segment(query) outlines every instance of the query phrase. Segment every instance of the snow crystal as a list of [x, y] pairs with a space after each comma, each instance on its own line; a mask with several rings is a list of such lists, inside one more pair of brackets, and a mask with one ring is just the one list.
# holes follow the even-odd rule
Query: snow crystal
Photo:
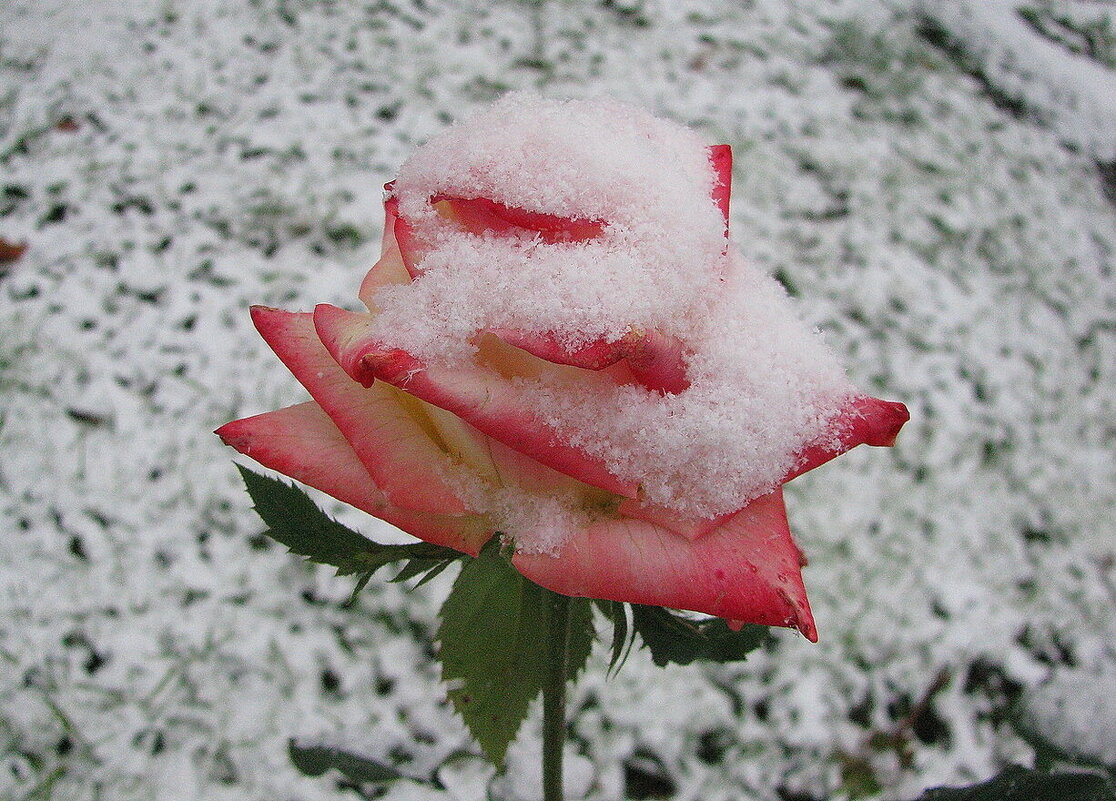
[[[601, 338], [612, 342], [630, 332], [652, 330], [679, 338], [685, 348], [690, 388], [676, 395], [610, 382], [571, 379], [568, 371], [544, 371], [541, 377], [517, 379], [523, 402], [564, 440], [603, 460], [617, 477], [641, 484], [646, 500], [702, 519], [729, 513], [776, 487], [804, 446], [819, 440], [852, 390], [829, 352], [796, 317], [778, 283], [747, 266], [735, 248], [726, 248], [723, 219], [710, 194], [717, 179], [704, 142], [683, 127], [610, 102], [551, 102], [517, 94], [420, 148], [403, 167], [393, 189], [402, 216], [414, 226], [423, 248], [414, 282], [384, 288], [377, 296], [379, 338], [433, 362], [458, 362], [470, 357], [477, 331], [509, 329], [556, 334], [565, 344], [582, 345]], [[532, 212], [607, 223], [599, 236], [586, 241], [545, 243], [541, 237], [473, 233], [440, 216], [431, 201], [441, 196], [488, 199]], [[531, 531], [499, 516], [512, 531]], [[550, 546], [560, 546], [563, 536], [544, 537]], [[556, 521], [564, 517], [546, 513], [530, 517]], [[486, 506], [523, 509], [503, 501]]]
[[[984, 79], [1056, 130], [1062, 138], [1105, 162], [1116, 157], [1116, 98], [1112, 91], [1112, 70], [1085, 55], [1074, 52], [1028, 26], [1016, 0], [965, 0], [953, 3], [933, 3], [922, 0], [916, 4], [920, 12], [944, 27], [970, 58], [980, 64]], [[1108, 27], [1107, 17], [1100, 16], [1104, 9], [1097, 12], [1094, 24]], [[1066, 3], [1063, 13], [1080, 12], [1080, 8]]]
[[1024, 702], [1027, 723], [1037, 731], [1047, 732], [1052, 744], [1067, 754], [1108, 765], [1116, 764], [1116, 699], [1112, 693], [1116, 683], [1116, 670], [1109, 664], [1102, 663], [1097, 670], [1056, 671], [1046, 684], [1036, 689]]
[[465, 468], [453, 472], [461, 498], [465, 498], [470, 508], [487, 515], [496, 522], [497, 530], [514, 539], [516, 550], [525, 553], [548, 553], [556, 551], [576, 532], [582, 530], [598, 516], [587, 505], [587, 497], [573, 487], [551, 488], [541, 491], [529, 491], [515, 484], [485, 481]]
[[731, 512], [776, 487], [804, 446], [819, 441], [830, 430], [833, 417], [853, 391], [829, 350], [795, 316], [784, 291], [771, 279], [746, 266], [734, 249], [730, 257], [731, 270], [721, 295], [710, 303], [701, 336], [688, 341], [694, 352], [687, 358], [691, 388], [675, 395], [661, 395], [638, 386], [595, 382], [591, 385], [544, 378], [524, 389], [530, 406], [567, 440], [603, 460], [619, 478], [639, 482], [647, 500], [703, 519]]
[[[513, 95], [424, 145], [402, 167], [393, 188], [401, 212], [428, 248], [421, 263], [423, 280], [404, 290], [397, 289], [380, 305], [388, 309], [381, 325], [400, 345], [429, 358], [439, 356], [447, 343], [463, 341], [480, 328], [507, 328], [555, 332], [564, 343], [575, 345], [597, 338], [620, 339], [632, 323], [668, 328], [685, 321], [715, 288], [723, 267], [724, 221], [711, 195], [717, 179], [703, 141], [684, 127], [659, 120], [641, 110], [605, 101], [546, 101], [526, 95]], [[483, 236], [466, 233], [440, 216], [430, 201], [439, 197], [486, 198], [514, 208], [571, 219], [604, 222], [602, 234], [588, 241], [548, 243], [534, 236]], [[405, 303], [401, 296], [421, 296]]]

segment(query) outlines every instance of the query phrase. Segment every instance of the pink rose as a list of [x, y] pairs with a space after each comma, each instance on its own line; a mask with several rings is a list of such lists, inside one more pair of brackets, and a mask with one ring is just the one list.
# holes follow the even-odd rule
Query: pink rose
[[497, 531], [515, 548], [512, 563], [527, 578], [559, 593], [704, 612], [732, 622], [796, 627], [811, 641], [817, 637], [801, 576], [802, 556], [790, 534], [780, 485], [859, 444], [890, 445], [909, 415], [902, 404], [874, 399], [851, 388], [830, 353], [793, 315], [778, 284], [745, 266], [727, 237], [731, 152], [727, 146], [705, 147], [692, 133], [634, 110], [600, 102], [555, 102], [511, 97], [418, 150], [388, 188], [383, 252], [360, 286], [361, 313], [321, 304], [311, 314], [253, 307], [255, 327], [313, 397], [310, 402], [228, 423], [217, 431], [226, 443], [259, 462], [426, 540], [473, 554]]

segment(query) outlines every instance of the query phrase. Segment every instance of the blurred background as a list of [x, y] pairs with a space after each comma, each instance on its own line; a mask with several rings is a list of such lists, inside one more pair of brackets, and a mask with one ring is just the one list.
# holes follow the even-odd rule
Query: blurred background
[[[0, 796], [17, 799], [334, 799], [375, 793], [298, 773], [287, 760], [287, 738], [345, 746], [422, 777], [439, 770], [445, 792], [402, 781], [378, 798], [527, 799], [537, 796], [538, 710], [512, 749], [507, 777], [494, 779], [445, 701], [430, 643], [447, 577], [414, 591], [375, 579], [350, 609], [351, 581], [299, 562], [263, 537], [227, 451], [210, 432], [224, 421], [299, 401], [301, 390], [250, 328], [248, 303], [307, 310], [319, 301], [352, 306], [360, 279], [379, 253], [381, 187], [416, 144], [508, 90], [525, 88], [553, 97], [613, 96], [689, 126], [735, 150], [732, 232], [748, 258], [778, 278], [845, 360], [859, 387], [909, 405], [913, 418], [893, 450], [861, 449], [787, 486], [791, 524], [811, 563], [804, 573], [822, 638], [816, 646], [787, 630], [745, 663], [657, 670], [640, 651], [610, 680], [602, 647], [572, 692], [568, 792], [590, 799], [912, 799], [928, 786], [977, 781], [1053, 750], [1116, 765], [1116, 509], [1116, 285], [1116, 10], [1111, 3], [984, 0], [591, 0], [5, 0], [0, 15]], [[380, 540], [401, 535], [332, 505], [329, 510]]]

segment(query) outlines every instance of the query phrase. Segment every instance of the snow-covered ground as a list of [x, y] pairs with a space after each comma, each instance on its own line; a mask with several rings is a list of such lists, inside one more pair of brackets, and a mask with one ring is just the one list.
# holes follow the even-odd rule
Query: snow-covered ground
[[[588, 798], [770, 799], [913, 798], [927, 785], [974, 782], [1033, 755], [1010, 722], [1111, 761], [1116, 680], [1116, 422], [1115, 8], [1093, 2], [1024, 2], [547, 0], [484, 3], [465, 0], [8, 0], [0, 5], [0, 238], [29, 248], [0, 272], [0, 796], [65, 799], [336, 799], [335, 783], [298, 775], [285, 755], [288, 737], [343, 743], [420, 776], [442, 767], [450, 791], [399, 783], [385, 799], [482, 799], [488, 773], [444, 700], [429, 645], [445, 577], [414, 592], [373, 580], [355, 609], [343, 607], [352, 585], [268, 546], [214, 426], [300, 399], [299, 390], [251, 329], [246, 305], [351, 305], [359, 279], [378, 252], [380, 188], [415, 144], [510, 87], [557, 96], [613, 95], [679, 121], [736, 150], [733, 232], [752, 261], [779, 277], [842, 354], [860, 387], [908, 404], [914, 417], [893, 451], [861, 449], [787, 487], [792, 524], [812, 561], [805, 574], [822, 637], [818, 646], [781, 631], [776, 646], [739, 665], [657, 669], [639, 652], [610, 680], [601, 653], [574, 689], [570, 790]], [[538, 714], [528, 721], [494, 797], [532, 798], [538, 745]], [[376, 537], [398, 536], [374, 522], [334, 509]]]

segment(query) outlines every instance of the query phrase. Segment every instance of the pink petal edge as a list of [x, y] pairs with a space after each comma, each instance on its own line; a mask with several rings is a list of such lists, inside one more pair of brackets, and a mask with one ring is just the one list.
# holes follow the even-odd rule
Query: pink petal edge
[[441, 515], [416, 512], [394, 506], [376, 486], [359, 459], [340, 431], [315, 402], [308, 402], [227, 423], [215, 432], [228, 445], [262, 465], [318, 490], [384, 521], [424, 541], [476, 555], [492, 533], [481, 515]]
[[552, 332], [541, 333], [508, 329], [497, 329], [490, 332], [509, 344], [522, 349], [539, 358], [554, 363], [597, 371], [610, 367], [621, 361], [626, 363], [635, 381], [652, 391], [675, 394], [683, 391], [691, 385], [686, 373], [685, 352], [682, 342], [675, 337], [655, 331], [643, 333], [632, 332], [616, 341], [597, 340], [579, 348], [571, 349], [560, 342]]
[[569, 218], [512, 207], [489, 198], [479, 197], [466, 198], [443, 195], [434, 195], [429, 202], [468, 232], [479, 235], [490, 233], [530, 233], [549, 244], [584, 241], [600, 236], [607, 224], [603, 221], [578, 218]]
[[450, 460], [419, 424], [397, 401], [389, 387], [362, 388], [341, 370], [317, 336], [312, 315], [257, 306], [252, 308], [252, 318], [262, 336], [343, 434], [377, 485], [394, 505], [420, 512], [436, 514], [460, 514], [470, 510], [446, 481], [443, 471], [450, 468]]
[[[412, 225], [398, 214], [398, 198], [389, 194], [384, 203], [386, 220], [385, 224], [390, 221], [392, 235], [400, 250], [402, 261], [411, 278], [417, 277], [421, 272], [418, 267], [424, 254]], [[392, 190], [392, 183], [387, 183], [384, 189], [390, 193]], [[385, 240], [387, 236], [387, 230], [385, 230]]]
[[712, 197], [721, 211], [725, 222], [725, 232], [727, 238], [730, 218], [730, 204], [732, 180], [732, 150], [730, 145], [723, 144], [710, 146], [707, 149], [718, 180], [712, 191]]
[[784, 478], [785, 482], [813, 469], [858, 445], [865, 444], [872, 446], [887, 447], [893, 445], [900, 430], [911, 417], [905, 405], [899, 402], [887, 401], [862, 394], [849, 402], [838, 415], [834, 423], [835, 442], [809, 446], [801, 452], [797, 464]]
[[325, 304], [315, 308], [314, 319], [321, 340], [337, 362], [355, 381], [368, 386], [379, 380], [397, 387], [417, 398], [453, 413], [483, 433], [551, 468], [592, 486], [626, 497], [636, 497], [637, 484], [619, 480], [600, 462], [574, 447], [563, 443], [537, 419], [512, 382], [489, 369], [474, 365], [459, 367], [430, 367], [403, 350], [385, 348], [369, 337], [367, 317]]
[[755, 500], [701, 538], [692, 541], [655, 524], [641, 520], [623, 519], [598, 522], [575, 534], [555, 555], [516, 553], [512, 562], [524, 576], [551, 590], [571, 596], [597, 598], [696, 611], [736, 621], [797, 628], [809, 641], [817, 642], [817, 632], [801, 577], [800, 553], [790, 534], [781, 489]]

